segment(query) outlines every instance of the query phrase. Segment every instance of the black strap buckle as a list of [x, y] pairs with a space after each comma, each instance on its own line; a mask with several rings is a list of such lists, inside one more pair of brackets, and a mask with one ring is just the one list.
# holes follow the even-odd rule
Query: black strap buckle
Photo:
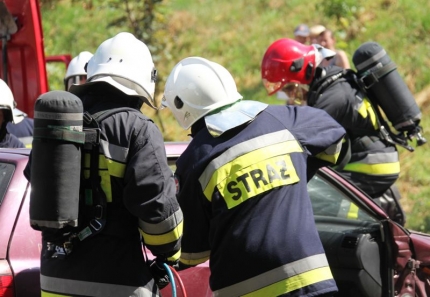
[[102, 222], [101, 222], [97, 219], [92, 219], [90, 222], [90, 224], [91, 228], [95, 230], [96, 231], [100, 231], [103, 226]]
[[100, 142], [101, 129], [97, 128], [84, 128], [85, 138], [85, 143], [89, 143], [93, 145], [98, 145]]
[[372, 87], [375, 83], [379, 82], [379, 80], [375, 73], [371, 73], [361, 78], [360, 79], [361, 84], [366, 90]]

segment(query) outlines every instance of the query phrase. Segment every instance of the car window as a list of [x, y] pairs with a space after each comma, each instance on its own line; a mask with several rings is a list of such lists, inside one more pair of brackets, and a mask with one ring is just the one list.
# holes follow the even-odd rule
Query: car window
[[176, 170], [176, 163], [177, 157], [168, 157], [167, 159], [169, 167], [170, 167], [173, 172], [177, 171]]
[[4, 198], [7, 191], [7, 189], [13, 175], [15, 169], [15, 165], [8, 163], [0, 163], [0, 206], [2, 203]]
[[336, 187], [336, 185], [329, 182], [318, 175], [316, 175], [308, 182], [308, 190], [312, 203], [314, 215], [317, 216], [339, 218], [357, 221], [364, 221], [375, 222], [376, 220], [354, 203], [352, 201], [350, 197], [340, 189]]

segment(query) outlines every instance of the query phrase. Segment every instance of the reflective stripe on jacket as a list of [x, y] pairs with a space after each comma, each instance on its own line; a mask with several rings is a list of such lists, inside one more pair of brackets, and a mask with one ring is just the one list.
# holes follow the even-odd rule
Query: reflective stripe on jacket
[[210, 259], [211, 274], [210, 279], [211, 288], [217, 296], [275, 296], [290, 292], [294, 297], [334, 292], [337, 290], [326, 259], [314, 222], [310, 200], [307, 191], [306, 164], [321, 155], [324, 165], [329, 164], [328, 159], [335, 163], [339, 153], [341, 140], [345, 132], [327, 113], [309, 107], [269, 106], [250, 123], [227, 132], [220, 137], [214, 139], [203, 126], [195, 135], [187, 149], [178, 160], [176, 174], [180, 183], [178, 199], [184, 214], [184, 233], [180, 262], [189, 265], [196, 265]]

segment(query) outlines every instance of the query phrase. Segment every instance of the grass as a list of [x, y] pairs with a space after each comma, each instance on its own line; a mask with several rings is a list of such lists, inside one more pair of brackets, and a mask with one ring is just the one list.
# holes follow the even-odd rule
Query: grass
[[[166, 32], [156, 36], [166, 44], [166, 56], [157, 60], [156, 65], [161, 76], [156, 95], [159, 103], [161, 98], [165, 79], [175, 64], [183, 58], [191, 56], [201, 56], [215, 61], [225, 66], [232, 74], [236, 81], [240, 93], [247, 99], [252, 99], [274, 104], [283, 104], [273, 97], [267, 96], [260, 79], [260, 63], [266, 49], [276, 39], [284, 37], [292, 37], [293, 28], [300, 23], [325, 25], [336, 32], [337, 45], [348, 53], [352, 65], [352, 54], [357, 47], [364, 42], [372, 40], [381, 44], [398, 67], [399, 72], [412, 92], [416, 94], [430, 84], [430, 18], [427, 13], [430, 9], [430, 0], [328, 0], [323, 2], [316, 0], [303, 1], [299, 0], [216, 0], [165, 0], [161, 2], [166, 21]], [[94, 51], [102, 41], [127, 28], [107, 26], [119, 12], [108, 5], [109, 1], [96, 0], [91, 1], [100, 5], [91, 9], [86, 6], [90, 1], [53, 0], [54, 6], [43, 6], [42, 13], [46, 53], [50, 55], [68, 53], [74, 56], [84, 50]], [[402, 171], [398, 184], [403, 197], [401, 202], [408, 215], [407, 226], [422, 231], [430, 231], [430, 174], [429, 143], [412, 153], [401, 150]], [[162, 129], [165, 139], [171, 141], [187, 140], [189, 131], [183, 131], [176, 123], [169, 110], [163, 110], [158, 113], [144, 107], [143, 112], [151, 117]], [[430, 110], [428, 106], [422, 110], [423, 118], [424, 135], [430, 140], [429, 130], [430, 124], [429, 120]], [[52, 73], [57, 75], [57, 79], [53, 79], [51, 86], [62, 88], [62, 77], [64, 69], [50, 69]]]

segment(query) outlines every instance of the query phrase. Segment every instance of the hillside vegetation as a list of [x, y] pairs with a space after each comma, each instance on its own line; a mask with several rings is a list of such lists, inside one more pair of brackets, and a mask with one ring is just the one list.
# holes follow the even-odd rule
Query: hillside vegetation
[[[323, 2], [316, 0], [237, 0], [233, 1], [223, 0], [212, 1], [206, 0], [166, 0], [155, 4], [155, 23], [150, 46], [154, 51], [154, 59], [161, 77], [156, 92], [158, 103], [161, 99], [165, 79], [175, 64], [187, 56], [201, 56], [215, 61], [225, 66], [234, 76], [240, 93], [247, 99], [253, 99], [275, 104], [283, 104], [274, 97], [267, 96], [260, 79], [260, 62], [267, 47], [278, 38], [291, 37], [294, 27], [300, 23], [311, 25], [322, 24], [335, 31], [338, 47], [349, 53], [350, 62], [355, 49], [365, 41], [375, 41], [382, 45], [398, 67], [399, 72], [422, 108], [424, 135], [430, 140], [429, 128], [430, 102], [430, 39], [429, 0], [327, 0]], [[46, 55], [69, 53], [75, 55], [84, 50], [94, 51], [101, 42], [121, 31], [132, 31], [133, 20], [141, 6], [132, 3], [140, 1], [91, 0], [79, 1], [65, 0], [45, 1], [42, 6], [42, 13]], [[407, 226], [422, 231], [430, 231], [430, 175], [429, 144], [420, 147], [413, 153], [401, 149], [402, 173], [398, 184], [402, 193], [402, 203], [408, 215]], [[188, 140], [188, 132], [179, 128], [168, 110], [157, 112], [146, 108], [142, 111], [153, 117], [162, 130], [166, 141]], [[61, 80], [65, 70], [50, 66], [52, 88], [62, 88]], [[126, 3], [131, 10], [126, 13]]]

